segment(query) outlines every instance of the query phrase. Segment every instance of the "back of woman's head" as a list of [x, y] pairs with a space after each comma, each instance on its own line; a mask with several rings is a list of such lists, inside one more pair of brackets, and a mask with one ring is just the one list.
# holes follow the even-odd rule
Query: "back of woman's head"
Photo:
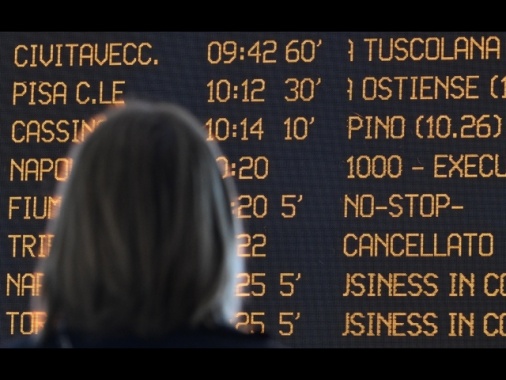
[[230, 203], [235, 193], [234, 184], [223, 178], [216, 161], [220, 149], [206, 140], [203, 126], [187, 111], [174, 104], [133, 102], [107, 112], [104, 120], [84, 142], [72, 150], [73, 165], [71, 175], [58, 191], [63, 196], [58, 216], [48, 228], [54, 237], [49, 257], [41, 263], [44, 274], [41, 303], [47, 313], [47, 327], [63, 322], [70, 328], [92, 333], [128, 333], [143, 337], [155, 336], [179, 327], [226, 322], [239, 307], [238, 298], [234, 296], [235, 274], [243, 269], [236, 252], [235, 237], [241, 228], [231, 212]]

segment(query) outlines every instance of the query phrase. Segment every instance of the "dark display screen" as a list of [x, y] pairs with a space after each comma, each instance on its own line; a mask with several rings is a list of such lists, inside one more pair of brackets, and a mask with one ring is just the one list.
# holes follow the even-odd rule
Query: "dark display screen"
[[66, 152], [72, 143], [80, 143], [99, 123], [91, 117], [106, 108], [136, 98], [174, 102], [190, 109], [201, 121], [210, 138], [218, 141], [225, 155], [217, 159], [227, 175], [235, 177], [240, 194], [232, 206], [245, 225], [245, 233], [236, 237], [249, 269], [237, 277], [237, 297], [243, 297], [246, 305], [233, 322], [237, 328], [247, 325], [271, 334], [290, 346], [303, 348], [404, 347], [506, 347], [506, 84], [506, 32], [8, 32], [0, 32], [0, 340], [38, 333], [44, 322], [44, 313], [30, 311], [29, 298], [39, 294], [42, 275], [34, 271], [34, 265], [44, 258], [53, 237], [43, 231], [60, 199], [53, 194], [55, 184], [66, 179], [73, 165]]

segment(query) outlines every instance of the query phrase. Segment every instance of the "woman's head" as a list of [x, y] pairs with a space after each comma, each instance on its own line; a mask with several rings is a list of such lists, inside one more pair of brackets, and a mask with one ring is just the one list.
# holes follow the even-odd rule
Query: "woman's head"
[[173, 104], [133, 102], [107, 112], [104, 120], [86, 140], [72, 149], [73, 167], [68, 179], [57, 191], [63, 197], [59, 215], [48, 227], [54, 237], [49, 257], [41, 262], [44, 275], [41, 302], [47, 313], [47, 326], [53, 326], [61, 320], [71, 328], [97, 333], [130, 333], [145, 337], [153, 336], [183, 326], [224, 322], [239, 308], [238, 298], [234, 296], [235, 275], [243, 269], [236, 251], [236, 234], [241, 231], [238, 220], [233, 217], [230, 205], [236, 191], [230, 179], [223, 179], [215, 158], [221, 154], [218, 147], [208, 142], [202, 125], [187, 111]]

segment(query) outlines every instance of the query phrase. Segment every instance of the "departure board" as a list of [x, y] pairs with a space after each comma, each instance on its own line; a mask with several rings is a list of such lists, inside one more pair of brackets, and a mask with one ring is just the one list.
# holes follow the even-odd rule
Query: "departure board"
[[130, 99], [163, 100], [185, 106], [200, 119], [209, 139], [217, 141], [224, 152], [217, 160], [227, 176], [235, 177], [239, 193], [231, 206], [246, 228], [236, 239], [247, 262], [247, 271], [237, 276], [236, 295], [246, 303], [233, 322], [238, 329], [250, 325], [257, 331], [269, 333], [292, 348], [361, 348], [506, 347], [506, 125], [506, 32], [300, 32], [189, 32], [152, 32], [0, 32], [0, 341], [23, 335], [38, 334], [45, 321], [45, 313], [30, 310], [29, 299], [39, 295], [42, 276], [33, 266], [45, 258], [53, 237], [43, 231], [60, 199], [54, 193], [55, 184], [66, 180], [73, 164], [66, 154], [70, 146], [82, 142], [101, 122], [91, 116]]

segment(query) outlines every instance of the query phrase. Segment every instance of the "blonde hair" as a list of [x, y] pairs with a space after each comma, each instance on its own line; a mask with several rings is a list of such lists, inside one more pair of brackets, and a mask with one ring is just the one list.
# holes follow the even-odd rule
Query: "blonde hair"
[[47, 227], [54, 236], [49, 257], [41, 262], [41, 270], [44, 274], [40, 305], [47, 313], [45, 335], [61, 322], [71, 329], [98, 334], [127, 333], [146, 338], [166, 333], [181, 327], [227, 323], [241, 305], [234, 293], [236, 274], [243, 270], [243, 263], [237, 255], [236, 236], [243, 227], [232, 214], [231, 202], [236, 195], [235, 185], [229, 177], [224, 179], [215, 158], [222, 154], [218, 146], [207, 140], [203, 125], [186, 110], [174, 104], [133, 101], [107, 112], [104, 120], [83, 143], [72, 148], [73, 168], [68, 180], [56, 191], [63, 196], [59, 214]]

